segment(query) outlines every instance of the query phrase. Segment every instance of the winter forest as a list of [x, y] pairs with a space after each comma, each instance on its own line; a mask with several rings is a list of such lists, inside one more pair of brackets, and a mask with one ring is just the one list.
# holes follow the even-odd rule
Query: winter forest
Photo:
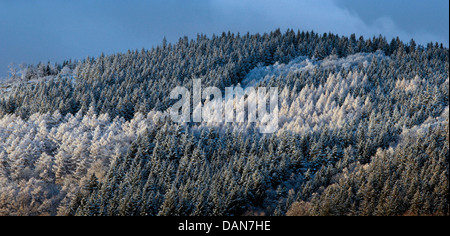
[[[184, 36], [175, 43], [168, 43], [166, 39], [157, 47], [77, 60], [11, 67], [10, 77], [0, 82], [0, 215], [15, 216], [240, 216], [248, 215], [283, 216], [368, 216], [449, 215], [449, 49], [438, 43], [419, 45], [413, 40], [404, 43], [399, 38], [344, 36], [329, 33], [319, 34], [312, 31], [277, 30], [264, 34], [235, 34], [230, 32], [209, 36], [199, 34], [194, 40]], [[202, 79], [202, 85], [223, 88], [230, 86], [279, 87], [279, 128], [274, 134], [261, 134], [253, 122], [229, 123], [174, 123], [168, 117], [168, 109], [177, 101], [170, 98], [170, 91], [177, 86], [192, 88], [192, 79]], [[245, 103], [254, 98], [247, 95]]]

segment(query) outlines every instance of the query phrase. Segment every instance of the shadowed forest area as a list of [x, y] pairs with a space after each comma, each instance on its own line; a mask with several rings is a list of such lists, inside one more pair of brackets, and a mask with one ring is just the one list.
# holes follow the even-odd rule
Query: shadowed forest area
[[[225, 33], [211, 36], [199, 35], [195, 39], [183, 38], [173, 45], [165, 40], [157, 47], [89, 58], [79, 61], [67, 60], [60, 64], [40, 63], [36, 65], [21, 65], [11, 77], [0, 83], [0, 215], [133, 215], [226, 216], [259, 215], [277, 216], [358, 215], [366, 216], [449, 215], [449, 49], [440, 44], [417, 45], [413, 40], [406, 42], [381, 36], [370, 38], [289, 30], [285, 32], [275, 31], [263, 34], [241, 34]], [[168, 110], [176, 101], [170, 98], [170, 91], [177, 86], [192, 88], [192, 79], [202, 79], [202, 85], [223, 88], [231, 86], [279, 87], [279, 129], [274, 134], [260, 134], [256, 123], [174, 123], [168, 117]]]

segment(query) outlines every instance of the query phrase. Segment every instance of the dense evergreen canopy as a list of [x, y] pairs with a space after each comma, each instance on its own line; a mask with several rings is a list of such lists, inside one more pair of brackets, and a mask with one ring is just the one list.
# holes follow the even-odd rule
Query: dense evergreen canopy
[[[35, 66], [25, 66], [7, 82], [0, 84], [0, 215], [242, 215], [246, 214], [295, 215], [449, 215], [448, 168], [449, 50], [438, 44], [418, 45], [412, 40], [406, 44], [397, 38], [390, 41], [381, 36], [367, 39], [326, 34], [277, 30], [268, 34], [238, 35], [227, 33], [209, 38], [201, 34], [194, 40], [182, 37], [177, 44], [163, 44], [150, 50], [134, 51], [53, 65], [42, 63]], [[279, 104], [280, 128], [275, 134], [259, 134], [255, 124], [175, 124], [167, 118], [167, 110], [174, 102], [168, 94], [178, 85], [190, 88], [194, 78], [201, 78], [204, 86], [215, 86], [221, 89], [231, 85], [279, 87], [280, 96]]]

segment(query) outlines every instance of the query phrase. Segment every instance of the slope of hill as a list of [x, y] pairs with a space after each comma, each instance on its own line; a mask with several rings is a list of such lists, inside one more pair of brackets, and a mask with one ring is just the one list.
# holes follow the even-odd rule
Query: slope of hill
[[[381, 36], [368, 39], [310, 32], [277, 31], [262, 35], [236, 35], [227, 33], [209, 38], [200, 34], [194, 41], [183, 37], [177, 44], [164, 44], [150, 50], [133, 51], [52, 66], [40, 64], [21, 72], [21, 81], [5, 84], [0, 99], [0, 215], [234, 215], [255, 214], [278, 215], [448, 215], [448, 127], [449, 51], [441, 45], [429, 44], [424, 47], [394, 39], [389, 42]], [[221, 89], [239, 84], [243, 87], [277, 87], [279, 91], [278, 130], [272, 134], [260, 134], [257, 123], [192, 123], [176, 124], [169, 119], [169, 108], [175, 103], [168, 94], [178, 85], [191, 89], [194, 78], [200, 78], [204, 87], [215, 86]], [[234, 106], [232, 101], [223, 99], [222, 106]], [[247, 103], [255, 98], [244, 97]]]

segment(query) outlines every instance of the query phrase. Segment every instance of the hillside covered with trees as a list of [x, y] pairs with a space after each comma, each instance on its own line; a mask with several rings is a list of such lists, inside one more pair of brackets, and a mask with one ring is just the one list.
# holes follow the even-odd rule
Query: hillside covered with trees
[[[165, 40], [157, 47], [89, 58], [79, 61], [68, 60], [60, 64], [21, 65], [8, 80], [0, 83], [0, 215], [179, 215], [183, 216], [290, 215], [449, 215], [449, 50], [441, 44], [418, 45], [413, 41], [403, 42], [397, 38], [388, 40], [382, 36], [370, 38], [288, 30], [284, 32], [277, 30], [266, 34], [242, 34], [225, 33], [208, 37], [200, 34], [196, 39], [182, 38], [172, 45]], [[170, 98], [170, 93], [177, 85], [192, 88], [192, 79], [201, 79], [204, 87], [214, 86], [223, 90], [227, 86], [279, 87], [279, 129], [274, 134], [260, 134], [257, 123], [174, 123], [169, 119], [168, 110], [176, 101]]]

